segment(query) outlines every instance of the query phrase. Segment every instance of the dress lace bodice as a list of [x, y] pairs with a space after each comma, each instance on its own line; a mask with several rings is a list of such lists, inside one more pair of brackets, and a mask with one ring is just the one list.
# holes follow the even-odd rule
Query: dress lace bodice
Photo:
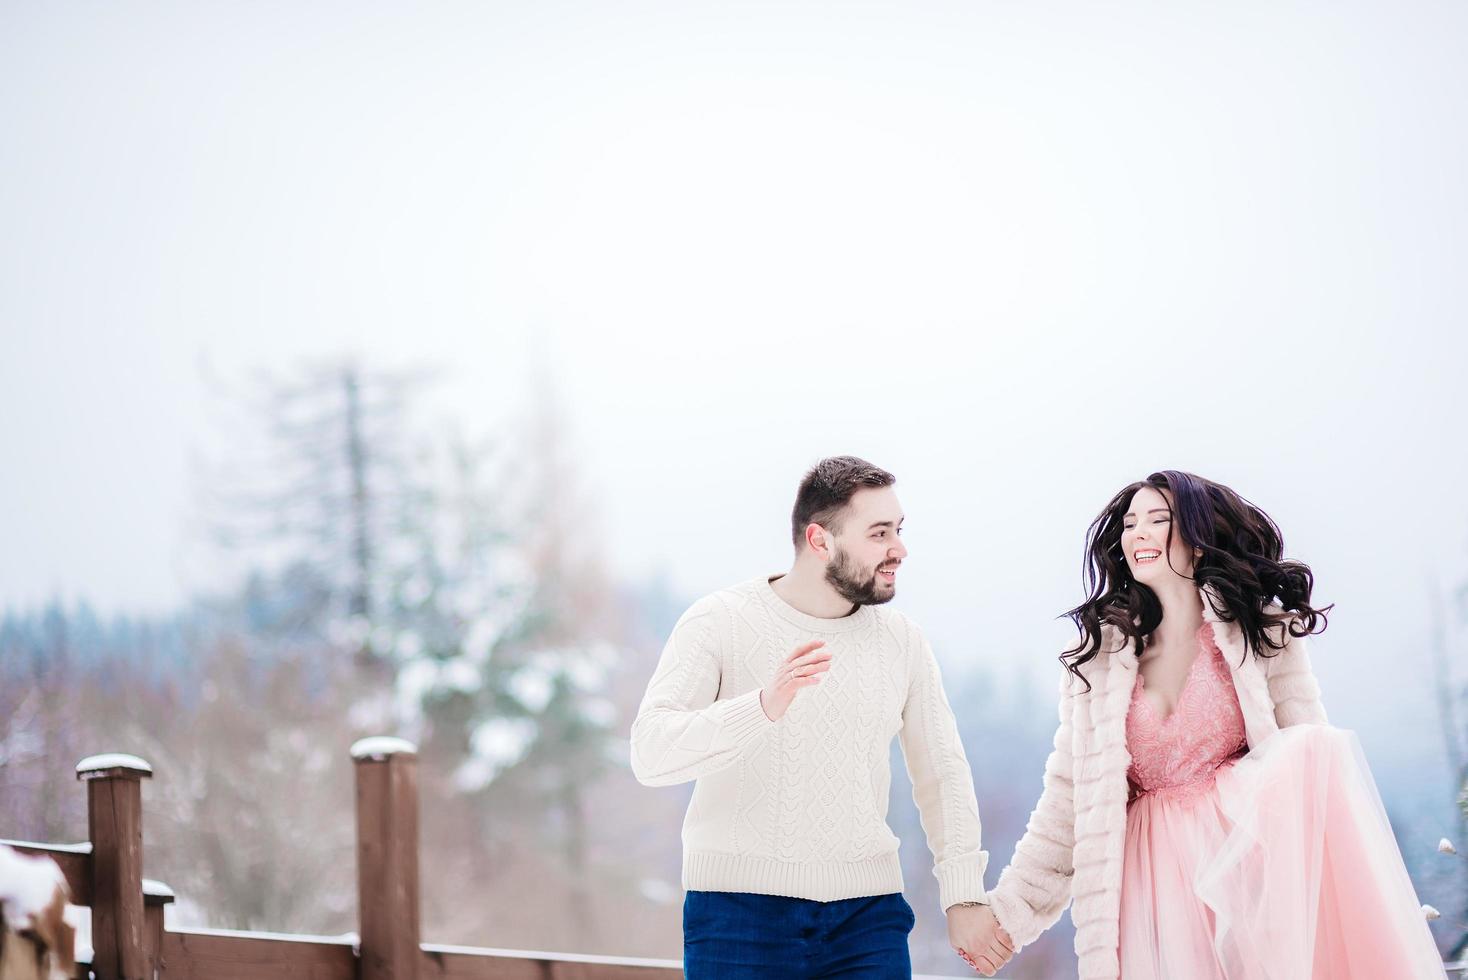
[[1219, 767], [1232, 762], [1247, 751], [1244, 721], [1229, 668], [1213, 637], [1211, 625], [1205, 622], [1198, 632], [1199, 649], [1186, 678], [1175, 710], [1162, 719], [1144, 696], [1145, 681], [1139, 672], [1126, 719], [1127, 743], [1132, 759], [1127, 775], [1135, 794], [1160, 791], [1190, 796], [1189, 790], [1203, 790], [1210, 786]]

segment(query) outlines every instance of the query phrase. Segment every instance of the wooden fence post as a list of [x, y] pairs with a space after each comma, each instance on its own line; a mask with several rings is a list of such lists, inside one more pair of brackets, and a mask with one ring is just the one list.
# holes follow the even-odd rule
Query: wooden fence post
[[145, 950], [142, 869], [142, 830], [141, 779], [152, 775], [151, 765], [134, 755], [108, 754], [86, 758], [77, 765], [77, 777], [87, 782], [89, 834], [92, 845], [92, 890], [91, 895], [93, 970], [99, 980], [152, 980], [152, 970]]
[[174, 903], [175, 897], [171, 888], [161, 882], [144, 878], [142, 883], [144, 896], [144, 950], [150, 976], [155, 980], [165, 971], [167, 965], [164, 959], [165, 906]]
[[417, 980], [421, 956], [418, 848], [417, 749], [412, 743], [397, 738], [373, 737], [360, 740], [350, 749], [355, 764], [360, 950], [360, 980]]

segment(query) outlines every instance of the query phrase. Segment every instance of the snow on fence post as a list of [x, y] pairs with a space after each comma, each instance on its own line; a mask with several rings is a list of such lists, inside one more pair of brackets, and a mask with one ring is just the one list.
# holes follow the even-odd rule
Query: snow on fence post
[[98, 980], [152, 980], [152, 969], [145, 949], [144, 926], [145, 915], [142, 870], [142, 830], [141, 779], [152, 775], [151, 765], [134, 755], [106, 754], [86, 758], [76, 765], [77, 778], [87, 783], [89, 835], [92, 846], [92, 886], [91, 901], [93, 957], [92, 968]]
[[357, 741], [350, 750], [355, 764], [360, 953], [360, 980], [416, 980], [421, 957], [418, 846], [417, 749], [412, 743], [397, 738], [373, 737]]

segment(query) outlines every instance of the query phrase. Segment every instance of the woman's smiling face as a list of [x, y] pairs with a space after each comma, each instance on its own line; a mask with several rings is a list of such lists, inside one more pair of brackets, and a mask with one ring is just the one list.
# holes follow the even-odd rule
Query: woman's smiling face
[[1136, 581], [1154, 588], [1173, 578], [1188, 580], [1192, 578], [1194, 567], [1192, 548], [1174, 528], [1172, 520], [1172, 499], [1170, 491], [1147, 486], [1138, 490], [1133, 496], [1123, 520], [1121, 547], [1130, 573]]

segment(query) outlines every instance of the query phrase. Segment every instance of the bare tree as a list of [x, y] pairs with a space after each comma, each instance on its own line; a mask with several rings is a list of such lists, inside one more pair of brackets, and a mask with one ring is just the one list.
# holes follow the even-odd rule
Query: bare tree
[[[284, 376], [262, 374], [244, 387], [214, 381], [224, 397], [222, 408], [235, 414], [234, 435], [220, 440], [215, 458], [203, 464], [204, 519], [214, 542], [226, 551], [246, 556], [254, 568], [277, 569], [292, 564], [308, 566], [329, 589], [326, 613], [332, 618], [371, 622], [379, 600], [385, 540], [393, 534], [399, 509], [413, 493], [409, 409], [412, 397], [428, 380], [427, 373], [373, 371], [352, 359], [305, 366]], [[364, 631], [359, 653], [371, 657], [370, 631]]]

